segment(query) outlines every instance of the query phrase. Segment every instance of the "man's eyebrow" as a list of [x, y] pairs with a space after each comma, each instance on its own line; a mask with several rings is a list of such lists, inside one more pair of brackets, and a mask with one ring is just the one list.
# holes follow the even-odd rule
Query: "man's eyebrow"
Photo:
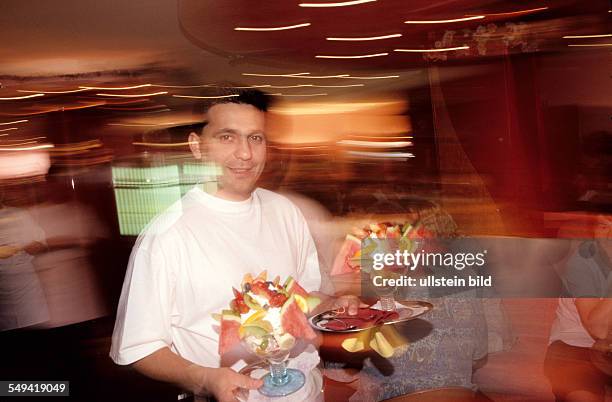
[[221, 128], [213, 133], [213, 135], [215, 135], [227, 133], [239, 135], [240, 134], [237, 130], [229, 128]]
[[265, 131], [261, 130], [255, 130], [251, 132], [247, 133], [244, 134], [235, 129], [229, 128], [221, 128], [212, 134], [213, 136], [221, 134], [228, 134], [226, 133], [237, 135], [243, 135], [247, 136], [254, 135], [261, 135], [265, 136]]

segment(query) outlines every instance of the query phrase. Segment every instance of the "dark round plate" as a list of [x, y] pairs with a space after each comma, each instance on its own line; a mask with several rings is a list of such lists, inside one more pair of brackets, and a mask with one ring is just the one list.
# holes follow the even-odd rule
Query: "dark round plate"
[[404, 301], [398, 302], [404, 306], [396, 310], [400, 317], [390, 320], [386, 320], [382, 322], [372, 323], [368, 325], [361, 325], [356, 328], [350, 328], [342, 330], [333, 330], [325, 327], [324, 324], [333, 319], [334, 314], [333, 310], [326, 311], [310, 317], [309, 321], [312, 327], [320, 331], [335, 333], [348, 333], [357, 332], [384, 325], [399, 323], [412, 320], [426, 313], [432, 309], [433, 305], [430, 303], [422, 301]]

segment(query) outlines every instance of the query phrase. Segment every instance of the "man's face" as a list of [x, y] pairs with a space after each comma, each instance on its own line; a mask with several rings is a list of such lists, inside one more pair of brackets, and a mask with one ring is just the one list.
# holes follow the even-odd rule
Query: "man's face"
[[249, 198], [256, 185], [257, 180], [263, 171], [266, 158], [265, 113], [250, 105], [242, 104], [227, 103], [215, 105], [208, 110], [207, 117], [208, 123], [202, 131], [200, 138], [200, 147], [206, 161], [213, 162], [222, 169], [222, 175], [219, 179], [219, 189], [216, 195], [221, 198], [234, 201], [240, 201]]

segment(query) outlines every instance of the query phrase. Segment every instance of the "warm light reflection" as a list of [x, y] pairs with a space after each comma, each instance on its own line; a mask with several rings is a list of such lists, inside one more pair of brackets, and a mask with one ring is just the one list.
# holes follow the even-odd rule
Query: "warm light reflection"
[[0, 100], [17, 100], [33, 98], [38, 97], [45, 96], [45, 95], [41, 93], [37, 93], [35, 94], [22, 96], [12, 97], [0, 97]]
[[279, 31], [295, 29], [300, 28], [307, 27], [311, 25], [310, 23], [303, 23], [301, 24], [292, 25], [288, 26], [272, 27], [238, 27], [234, 28], [234, 30], [239, 31], [256, 31], [260, 32], [275, 31]]
[[388, 102], [360, 102], [338, 103], [321, 103], [301, 105], [293, 105], [290, 107], [274, 107], [270, 110], [278, 114], [291, 116], [308, 115], [328, 115], [366, 111], [375, 108], [402, 108], [405, 103], [397, 101], [390, 101]]
[[314, 56], [317, 58], [334, 59], [359, 59], [366, 58], [379, 57], [386, 56], [389, 54], [387, 53], [375, 53], [377, 54], [356, 55], [350, 56], [328, 55], [318, 55]]
[[531, 9], [510, 12], [494, 13], [487, 13], [483, 15], [487, 17], [492, 16], [513, 16], [527, 14], [540, 11], [546, 10], [550, 7], [545, 6], [547, 7], [543, 7]]
[[0, 125], [7, 125], [18, 124], [28, 122], [28, 120], [24, 119], [22, 120], [12, 121], [10, 122], [0, 123]]
[[[266, 87], [276, 89], [287, 89], [294, 88], [309, 87], [313, 87], [313, 84], [300, 84], [296, 85], [279, 86], [273, 85], [266, 85], [262, 87]], [[255, 87], [257, 86], [252, 86]]]
[[595, 38], [612, 37], [612, 34], [602, 34], [596, 35], [598, 34], [594, 35], [571, 35], [563, 36], [564, 39], [578, 39], [591, 38]]
[[333, 41], [367, 41], [378, 40], [394, 38], [400, 37], [403, 35], [398, 33], [399, 34], [393, 34], [380, 36], [364, 37], [327, 37], [326, 40]]
[[[371, 147], [378, 148], [383, 147], [394, 148], [398, 148], [405, 147], [413, 145], [411, 141], [371, 141], [349, 140], [342, 140], [337, 143], [340, 145], [352, 146], [361, 147]], [[384, 139], [384, 136], [379, 138]]]
[[246, 73], [242, 73], [242, 75], [246, 76], [269, 77], [295, 78], [306, 79], [323, 79], [340, 78], [344, 78], [349, 76], [349, 74], [334, 75], [324, 76], [313, 76], [308, 73], [286, 74], [266, 74]]
[[266, 85], [261, 87], [266, 87], [274, 89], [283, 89], [300, 88], [304, 87], [321, 88], [341, 88], [358, 87], [362, 87], [365, 85], [363, 84], [359, 84], [337, 85], [326, 85], [306, 84], [300, 84], [296, 85], [279, 86], [271, 85]]
[[269, 85], [258, 85], [240, 86], [220, 86], [214, 85], [214, 87], [221, 88], [238, 89], [242, 89], [261, 88], [265, 88], [271, 86]]
[[9, 148], [4, 147], [0, 147], [0, 151], [24, 151], [35, 150], [53, 148], [54, 146], [50, 144], [45, 144], [41, 145], [28, 147], [21, 147], [13, 148], [9, 147]]
[[2, 129], [0, 129], [0, 132], [4, 132], [9, 131], [18, 130], [18, 128], [14, 127], [10, 128]]
[[210, 96], [205, 96], [185, 95], [171, 95], [174, 97], [180, 98], [201, 99], [217, 99], [235, 97], [240, 96], [237, 94], [230, 94], [230, 95]]
[[149, 127], [170, 126], [180, 126], [186, 124], [185, 122], [173, 121], [169, 122], [161, 123], [109, 123], [106, 125], [113, 126], [135, 127]]
[[17, 90], [17, 92], [28, 93], [32, 93], [53, 94], [61, 94], [74, 93], [87, 91], [90, 89], [84, 88], [80, 88], [78, 89], [71, 90], [57, 91], [46, 91], [26, 90]]
[[55, 154], [73, 154], [82, 153], [82, 151], [103, 147], [101, 141], [97, 139], [93, 140], [85, 141], [74, 143], [62, 144], [58, 144], [52, 152]]
[[160, 92], [141, 94], [128, 94], [130, 95], [124, 94], [114, 94], [98, 93], [95, 95], [100, 96], [126, 98], [144, 97], [151, 96], [163, 95], [169, 93], [166, 91], [160, 91]]
[[392, 152], [380, 152], [358, 151], [347, 151], [348, 154], [355, 156], [367, 157], [372, 158], [386, 158], [390, 159], [405, 158], [413, 158], [414, 154], [410, 153]]
[[289, 78], [308, 79], [324, 79], [341, 78], [345, 78], [350, 76], [347, 74], [343, 74], [339, 75], [319, 76], [293, 76]]
[[308, 75], [311, 73], [307, 72], [303, 73], [280, 74], [271, 74], [251, 73], [242, 73], [242, 75], [247, 76], [268, 77], [292, 77], [299, 76]]
[[483, 15], [478, 15], [476, 16], [472, 16], [453, 19], [437, 20], [412, 20], [404, 21], [405, 24], [437, 24], [444, 23], [461, 22], [482, 19], [486, 17]]
[[350, 1], [341, 2], [327, 3], [300, 3], [299, 6], [302, 7], [309, 7], [313, 8], [322, 7], [342, 7], [356, 5], [373, 2], [378, 1], [376, 0], [354, 0]]
[[136, 145], [144, 146], [159, 147], [181, 147], [189, 145], [189, 142], [173, 143], [163, 143], [143, 142], [134, 142], [131, 144]]
[[108, 101], [107, 104], [115, 106], [116, 105], [125, 105], [130, 104], [145, 103], [149, 101], [151, 101], [147, 98], [143, 98], [145, 99], [141, 99], [121, 100], [116, 100]]
[[12, 142], [20, 141], [25, 142], [25, 141], [37, 143], [38, 141], [36, 140], [44, 139], [48, 138], [44, 136], [39, 136], [37, 137], [28, 138], [10, 139], [5, 139], [2, 141], [14, 141]]
[[612, 46], [612, 43], [604, 43], [602, 44], [573, 44], [567, 45], [570, 47], [603, 47]]
[[296, 97], [307, 97], [322, 96], [326, 96], [329, 94], [325, 93], [305, 94], [287, 94], [277, 93], [269, 94], [269, 95], [274, 96]]
[[358, 87], [362, 87], [366, 85], [364, 84], [348, 84], [346, 85], [311, 85], [312, 87], [317, 88], [341, 88]]
[[371, 76], [367, 77], [363, 76], [354, 76], [347, 75], [338, 78], [351, 79], [367, 80], [384, 79], [397, 78], [401, 77], [399, 75], [379, 76]]
[[78, 87], [82, 89], [95, 90], [125, 90], [143, 88], [152, 86], [152, 84], [142, 84], [140, 85], [131, 86], [119, 87], [104, 87], [84, 86], [80, 86]]
[[378, 139], [413, 139], [413, 136], [375, 136], [355, 135], [351, 135], [354, 137], [359, 138]]
[[36, 144], [38, 143], [38, 141], [32, 140], [33, 141], [19, 140], [21, 142], [17, 143], [10, 143], [12, 144], [3, 143], [2, 146], [12, 149], [14, 149], [14, 147], [21, 147], [25, 145]]
[[97, 103], [92, 103], [80, 106], [62, 107], [59, 110], [65, 111], [76, 110], [94, 107], [101, 106], [106, 104], [106, 102], [99, 102]]
[[151, 84], [152, 87], [168, 88], [185, 89], [194, 88], [198, 88], [214, 86], [214, 84], [209, 84], [189, 85], [173, 85], [155, 84]]
[[451, 51], [468, 49], [471, 47], [467, 46], [462, 46], [458, 47], [443, 48], [427, 49], [394, 49], [395, 52], [410, 52], [417, 53], [436, 52]]

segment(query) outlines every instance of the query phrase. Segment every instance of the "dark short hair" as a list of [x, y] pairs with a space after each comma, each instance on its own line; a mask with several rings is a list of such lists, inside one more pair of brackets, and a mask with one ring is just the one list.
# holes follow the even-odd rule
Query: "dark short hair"
[[194, 115], [200, 118], [212, 107], [219, 104], [227, 104], [229, 103], [250, 105], [263, 112], [267, 112], [270, 105], [270, 96], [261, 91], [256, 89], [246, 89], [238, 88], [229, 85], [221, 86], [208, 87], [201, 91], [201, 96], [217, 97], [218, 98], [206, 99], [204, 103], [197, 103], [193, 108]]

